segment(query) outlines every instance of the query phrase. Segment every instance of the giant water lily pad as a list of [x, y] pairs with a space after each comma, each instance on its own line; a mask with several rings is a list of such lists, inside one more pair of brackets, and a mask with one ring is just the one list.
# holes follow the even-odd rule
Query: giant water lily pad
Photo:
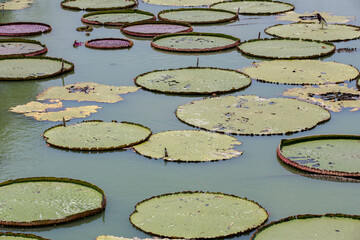
[[275, 60], [271, 61], [266, 61], [253, 63], [251, 67], [241, 69], [241, 71], [247, 74], [252, 78], [260, 81], [285, 84], [319, 84], [339, 83], [356, 79], [359, 75], [359, 71], [355, 67], [348, 65], [334, 62], [330, 62], [315, 60]]
[[64, 86], [58, 87], [51, 87], [45, 90], [37, 96], [37, 100], [57, 99], [62, 100], [85, 101], [103, 102], [110, 103], [115, 103], [124, 99], [119, 95], [137, 91], [140, 87], [128, 86], [111, 86], [90, 82], [80, 82], [82, 83], [69, 84]]
[[247, 55], [258, 57], [269, 58], [274, 59], [311, 58], [315, 58], [331, 54], [335, 51], [335, 45], [328, 43], [320, 42], [316, 41], [302, 40], [280, 39], [257, 39], [241, 43], [238, 47], [241, 52]]
[[16, 233], [10, 232], [0, 232], [0, 240], [50, 240], [48, 239], [42, 238], [42, 237], [31, 234]]
[[110, 235], [100, 235], [102, 236], [98, 236], [95, 240], [170, 240], [172, 239], [165, 238], [159, 239], [161, 238], [138, 238], [136, 237], [132, 238], [118, 237]]
[[22, 36], [35, 35], [50, 32], [52, 29], [50, 25], [42, 23], [32, 22], [12, 22], [8, 23], [0, 23], [0, 36], [14, 36], [12, 37]]
[[40, 79], [55, 76], [67, 72], [74, 70], [74, 64], [70, 62], [58, 58], [42, 57], [27, 57], [25, 58], [16, 58], [0, 59], [0, 80], [6, 80], [10, 81], [19, 80], [29, 80]]
[[153, 197], [137, 204], [134, 212], [130, 215], [130, 220], [133, 225], [145, 232], [154, 235], [175, 238], [183, 238], [196, 239], [226, 237], [236, 235], [253, 229], [259, 226], [267, 220], [268, 216], [267, 212], [258, 204], [252, 201], [232, 195], [228, 195], [220, 193], [188, 192], [180, 192], [182, 193], [167, 194]]
[[310, 129], [314, 127], [319, 123], [326, 121], [330, 119], [330, 113], [326, 110], [316, 105], [292, 99], [278, 98], [263, 98], [251, 95], [246, 95], [242, 96], [230, 96], [202, 99], [178, 107], [176, 111], [176, 116], [182, 121], [190, 125], [213, 131], [220, 132], [244, 135], [262, 135], [285, 134], [297, 132]]
[[295, 8], [294, 5], [285, 2], [275, 1], [270, 1], [264, 0], [260, 1], [256, 0], [237, 0], [233, 1], [224, 1], [211, 5], [211, 8], [229, 10], [227, 11], [239, 12], [240, 14], [251, 15], [268, 15], [281, 13], [293, 10]]
[[133, 123], [125, 122], [120, 123], [116, 122], [86, 121], [76, 124], [63, 126], [62, 124], [49, 129], [44, 132], [44, 137], [50, 145], [62, 148], [76, 150], [102, 150], [117, 149], [126, 147], [140, 143], [148, 139], [151, 134], [150, 129], [141, 125]]
[[277, 153], [280, 159], [286, 164], [304, 171], [323, 174], [350, 177], [360, 177], [360, 136], [352, 135], [318, 135], [316, 136], [312, 136], [290, 139], [283, 139], [280, 144], [277, 150]]
[[151, 46], [162, 50], [184, 52], [202, 52], [215, 51], [222, 50], [235, 47], [239, 44], [240, 40], [239, 39], [229, 35], [213, 33], [202, 33], [195, 32], [191, 33], [184, 33], [168, 34], [155, 37], [151, 42]]
[[143, 2], [150, 4], [158, 5], [173, 6], [185, 6], [189, 7], [210, 5], [217, 2], [222, 1], [220, 0], [143, 0]]
[[342, 239], [344, 240], [357, 239], [360, 233], [360, 220], [359, 216], [355, 216], [340, 214], [309, 215], [301, 215], [293, 216], [273, 222], [258, 229], [251, 238], [251, 240], [267, 240], [271, 239], [282, 240], [289, 240], [287, 239], [295, 240], [314, 239], [319, 240]]
[[133, 43], [132, 41], [128, 39], [118, 38], [102, 38], [100, 39], [94, 39], [86, 41], [85, 44], [86, 47], [98, 49], [119, 49], [128, 48], [132, 47]]
[[294, 24], [282, 25], [275, 25], [264, 30], [267, 34], [279, 37], [297, 39], [302, 39], [324, 41], [342, 41], [355, 39], [360, 38], [360, 27], [351, 25], [337, 24], [329, 24], [322, 28], [321, 24], [315, 23], [292, 23]]
[[25, 56], [33, 56], [43, 54], [47, 52], [47, 47], [43, 44], [38, 41], [33, 40], [17, 39], [0, 39], [0, 58], [8, 57]]
[[173, 9], [160, 11], [158, 14], [158, 18], [161, 20], [177, 21], [181, 22], [185, 22], [193, 24], [204, 24], [217, 23], [233, 21], [237, 19], [238, 17], [236, 13], [229, 11], [217, 9], [195, 8], [182, 8], [180, 9]]
[[85, 14], [81, 19], [82, 22], [90, 24], [101, 25], [120, 26], [127, 23], [131, 23], [141, 21], [150, 20], [154, 20], [156, 19], [155, 15], [149, 12], [142, 11], [138, 10], [119, 10], [117, 11], [97, 11], [99, 12]]
[[124, 33], [130, 35], [144, 37], [154, 37], [159, 35], [175, 33], [190, 32], [192, 32], [193, 29], [190, 24], [186, 23], [166, 21], [158, 21], [154, 22], [153, 20], [148, 20], [150, 21], [144, 21], [132, 23], [125, 24], [119, 29]]
[[353, 108], [349, 111], [356, 111], [360, 109], [360, 91], [355, 88], [348, 88], [345, 83], [343, 86], [335, 84], [325, 84], [327, 85], [315, 86], [305, 86], [301, 88], [295, 88], [289, 89], [283, 92], [283, 95], [286, 96], [294, 97], [300, 100], [309, 102], [317, 104], [331, 111], [336, 112], [340, 111], [344, 108]]
[[132, 0], [66, 0], [60, 3], [63, 8], [65, 8], [77, 10], [111, 10], [129, 8], [136, 6], [136, 1]]
[[237, 90], [245, 88], [251, 84], [251, 80], [248, 76], [237, 71], [226, 69], [212, 68], [206, 67], [202, 68], [196, 67], [197, 68], [192, 67], [186, 68], [164, 70], [159, 70], [146, 73], [140, 75], [135, 79], [135, 83], [146, 89], [165, 93], [188, 94], [205, 94], [220, 93]]
[[31, 0], [11, 0], [4, 2], [0, 3], [0, 8], [6, 10], [19, 10], [27, 8], [31, 6], [32, 5], [30, 4], [35, 2]]
[[4, 226], [19, 226], [26, 227], [50, 225], [72, 221], [81, 218], [98, 213], [105, 209], [106, 200], [104, 192], [96, 186], [86, 182], [72, 179], [47, 177], [42, 177], [38, 178], [28, 178], [12, 180], [0, 183], [0, 210], [1, 214], [0, 219], [0, 224]]
[[325, 19], [327, 23], [346, 23], [354, 19], [356, 17], [352, 16], [342, 16], [334, 15], [333, 13], [323, 12], [317, 12], [317, 11], [301, 13], [297, 13], [293, 11], [291, 11], [283, 14], [277, 17], [277, 20], [283, 21], [304, 22], [309, 22], [318, 23], [318, 21], [316, 15], [318, 13]]
[[188, 130], [186, 131], [174, 131], [162, 132], [152, 135], [149, 140], [141, 144], [134, 146], [135, 151], [150, 158], [162, 158], [167, 161], [194, 162], [204, 162], [229, 159], [240, 155], [243, 153], [232, 148], [236, 145], [242, 144], [235, 139], [237, 138], [222, 134], [203, 131], [195, 131]]

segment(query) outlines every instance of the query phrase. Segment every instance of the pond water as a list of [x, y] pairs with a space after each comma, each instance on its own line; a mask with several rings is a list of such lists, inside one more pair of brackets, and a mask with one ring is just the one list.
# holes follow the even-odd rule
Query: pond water
[[[235, 148], [245, 152], [242, 156], [229, 160], [207, 163], [167, 163], [162, 160], [148, 159], [129, 150], [91, 153], [60, 150], [46, 146], [41, 134], [56, 123], [48, 122], [39, 122], [14, 113], [8, 112], [9, 108], [32, 101], [42, 90], [52, 86], [62, 86], [62, 80], [66, 84], [88, 81], [111, 85], [133, 85], [133, 79], [139, 74], [157, 69], [179, 68], [196, 65], [197, 57], [201, 58], [199, 66], [207, 66], [234, 69], [246, 67], [258, 59], [246, 57], [234, 49], [216, 53], [202, 54], [178, 54], [154, 50], [150, 46], [150, 40], [133, 38], [134, 45], [131, 49], [108, 51], [90, 49], [83, 46], [76, 49], [72, 47], [73, 40], [84, 41], [95, 38], [116, 37], [124, 37], [117, 28], [95, 27], [88, 37], [82, 32], [77, 32], [76, 27], [82, 26], [80, 19], [85, 12], [62, 10], [59, 1], [36, 0], [31, 8], [17, 11], [5, 11], [4, 16], [0, 15], [0, 22], [25, 21], [43, 22], [51, 25], [54, 29], [48, 34], [26, 38], [38, 40], [47, 45], [49, 50], [46, 56], [61, 57], [76, 64], [74, 73], [59, 77], [38, 81], [0, 82], [0, 181], [35, 176], [50, 176], [75, 178], [90, 182], [102, 188], [107, 196], [107, 207], [104, 213], [78, 221], [53, 227], [30, 229], [22, 229], [0, 228], [0, 231], [10, 231], [31, 233], [55, 240], [89, 240], [103, 234], [145, 238], [146, 234], [134, 228], [128, 220], [136, 203], [152, 196], [166, 193], [182, 191], [211, 191], [237, 195], [256, 201], [269, 211], [270, 215], [268, 222], [292, 215], [312, 213], [317, 214], [332, 213], [359, 214], [360, 187], [359, 183], [349, 183], [319, 180], [302, 176], [280, 163], [276, 156], [276, 148], [282, 138], [297, 137], [316, 134], [360, 134], [360, 111], [352, 112], [347, 110], [332, 114], [331, 120], [311, 130], [287, 136], [236, 136], [243, 144]], [[98, 104], [104, 108], [86, 119], [98, 119], [136, 122], [148, 126], [154, 133], [169, 130], [194, 129], [176, 119], [174, 111], [178, 106], [203, 97], [199, 96], [172, 96], [140, 90], [123, 96], [124, 100], [113, 104]], [[240, 20], [229, 24], [195, 26], [193, 31], [230, 34], [239, 37], [242, 41], [257, 38], [260, 31], [262, 37], [269, 37], [262, 31], [267, 27], [280, 23], [275, 16], [240, 16]], [[288, 0], [296, 6], [296, 12], [325, 11], [347, 16], [357, 16], [350, 24], [360, 25], [360, 2], [356, 0]], [[357, 53], [337, 52], [323, 59], [350, 64], [360, 69], [360, 39], [351, 41], [335, 43], [337, 48], [358, 48]], [[294, 86], [270, 84], [253, 81], [251, 86], [242, 91], [231, 93], [231, 95], [254, 94], [264, 97], [279, 97], [284, 90]], [[139, 9], [155, 13], [172, 7], [156, 6], [140, 2]], [[236, 239], [249, 239], [252, 233], [236, 237]], [[65, 106], [78, 106], [82, 104], [67, 101]], [[355, 87], [355, 81], [351, 81], [348, 86]], [[69, 123], [74, 123], [81, 120], [74, 120]]]

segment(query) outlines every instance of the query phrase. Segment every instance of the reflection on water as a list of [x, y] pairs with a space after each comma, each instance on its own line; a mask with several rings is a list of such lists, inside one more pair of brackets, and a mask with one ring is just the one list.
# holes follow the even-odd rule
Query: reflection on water
[[[61, 150], [47, 146], [41, 135], [47, 128], [59, 123], [41, 122], [7, 111], [11, 107], [34, 100], [37, 94], [49, 87], [78, 82], [91, 81], [103, 84], [132, 86], [134, 78], [140, 74], [155, 70], [180, 68], [196, 65], [197, 57], [201, 56], [199, 66], [238, 69], [250, 66], [252, 62], [261, 60], [243, 56], [236, 49], [208, 54], [180, 54], [153, 50], [150, 46], [150, 40], [133, 38], [134, 46], [128, 51], [100, 51], [83, 47], [73, 48], [74, 39], [84, 42], [89, 39], [111, 37], [125, 37], [118, 28], [97, 27], [87, 36], [82, 32], [77, 32], [76, 28], [83, 25], [79, 19], [87, 12], [62, 10], [58, 1], [37, 0], [32, 7], [24, 10], [4, 12], [4, 17], [0, 16], [0, 22], [23, 21], [31, 21], [48, 23], [54, 28], [49, 34], [27, 37], [45, 43], [49, 50], [47, 56], [60, 57], [75, 63], [75, 73], [39, 81], [0, 82], [0, 181], [22, 177], [39, 176], [69, 177], [87, 181], [97, 185], [105, 191], [108, 203], [105, 213], [71, 223], [48, 228], [26, 229], [14, 229], [14, 231], [29, 232], [55, 240], [77, 239], [81, 240], [92, 239], [99, 235], [106, 234], [128, 237], [147, 237], [147, 235], [132, 227], [128, 219], [136, 203], [152, 196], [170, 192], [201, 190], [233, 194], [256, 201], [271, 213], [269, 221], [276, 220], [292, 215], [311, 213], [341, 212], [347, 214], [360, 214], [358, 206], [360, 195], [358, 183], [327, 181], [304, 176], [278, 163], [276, 152], [276, 148], [282, 138], [299, 137], [308, 135], [333, 133], [342, 134], [360, 134], [359, 122], [360, 112], [351, 112], [347, 110], [332, 114], [331, 120], [311, 130], [294, 134], [290, 136], [235, 136], [243, 144], [235, 150], [244, 150], [244, 154], [236, 158], [218, 162], [191, 164], [167, 163], [162, 160], [149, 159], [130, 150], [87, 153]], [[124, 95], [124, 101], [112, 104], [99, 104], [104, 108], [86, 120], [98, 119], [136, 122], [149, 127], [154, 133], [169, 130], [194, 129], [178, 120], [173, 112], [178, 106], [205, 97], [193, 95], [183, 96], [167, 95], [141, 90]], [[243, 41], [256, 38], [261, 31], [261, 37], [269, 37], [262, 31], [267, 27], [283, 22], [276, 21], [275, 16], [262, 16], [258, 17], [240, 16], [240, 20], [232, 23], [216, 25], [194, 26], [194, 32], [216, 32], [232, 35], [239, 38]], [[296, 6], [296, 12], [301, 12], [317, 10], [331, 12], [341, 15], [358, 17], [351, 24], [360, 25], [360, 2], [356, 0], [339, 1], [335, 0], [288, 0]], [[270, 84], [253, 81], [249, 88], [226, 95], [255, 94], [264, 97], [280, 97], [283, 91], [296, 86]], [[345, 63], [360, 68], [359, 52], [337, 52], [332, 55], [321, 59]], [[139, 9], [157, 14], [159, 11], [172, 8], [147, 4], [140, 2]], [[359, 40], [335, 43], [337, 48], [359, 48]], [[249, 240], [251, 233], [235, 238]], [[81, 105], [80, 103], [67, 102], [68, 106]], [[355, 81], [351, 81], [349, 87], [355, 86]], [[69, 124], [75, 123], [83, 120], [72, 120]], [[9, 231], [0, 227], [0, 231]]]

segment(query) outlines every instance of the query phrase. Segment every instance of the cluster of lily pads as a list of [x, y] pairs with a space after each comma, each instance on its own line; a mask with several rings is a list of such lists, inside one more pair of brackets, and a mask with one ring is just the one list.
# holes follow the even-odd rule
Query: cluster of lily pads
[[[181, 162], [205, 162], [229, 159], [240, 156], [243, 152], [233, 149], [242, 142], [226, 134], [249, 135], [282, 135], [308, 130], [330, 119], [330, 111], [339, 111], [344, 107], [352, 107], [353, 112], [360, 108], [360, 92], [338, 84], [359, 78], [359, 71], [354, 67], [341, 63], [301, 59], [325, 56], [335, 52], [335, 46], [331, 42], [360, 38], [360, 27], [351, 25], [331, 24], [323, 28], [317, 23], [305, 22], [273, 26], [264, 31], [279, 38], [250, 40], [241, 44], [238, 38], [222, 34], [192, 32], [192, 24], [211, 24], [236, 20], [239, 14], [258, 15], [277, 14], [293, 10], [294, 6], [286, 2], [270, 1], [238, 0], [223, 2], [216, 0], [142, 0], [150, 4], [190, 7], [210, 5], [210, 8], [180, 8], [158, 12], [158, 22], [154, 14], [138, 10], [128, 9], [138, 5], [134, 0], [66, 0], [60, 3], [64, 9], [96, 11], [82, 16], [82, 23], [118, 26], [124, 34], [153, 38], [151, 44], [154, 48], [170, 51], [194, 52], [215, 51], [236, 47], [245, 55], [277, 60], [256, 62], [240, 71], [206, 67], [199, 67], [159, 70], [143, 73], [135, 78], [135, 86], [109, 86], [88, 82], [48, 88], [38, 95], [36, 100], [9, 110], [40, 120], [63, 122], [46, 130], [43, 135], [48, 144], [55, 147], [83, 151], [96, 151], [129, 148], [146, 157]], [[210, 239], [234, 236], [258, 228], [251, 238], [255, 240], [280, 239], [309, 239], [315, 235], [320, 239], [328, 239], [336, 234], [339, 240], [351, 233], [358, 237], [359, 231], [352, 233], [348, 229], [360, 229], [360, 217], [341, 214], [309, 215], [292, 216], [261, 227], [268, 219], [269, 214], [260, 204], [242, 197], [222, 193], [206, 192], [178, 192], [151, 197], [138, 203], [129, 218], [133, 226], [149, 234], [165, 238]], [[63, 178], [42, 177], [12, 180], [0, 183], [0, 195], [1, 209], [0, 225], [9, 226], [34, 227], [68, 222], [104, 211], [106, 203], [105, 193], [99, 187], [83, 181]], [[307, 86], [287, 90], [282, 94], [300, 99], [278, 98], [265, 98], [253, 95], [210, 97], [188, 103], [178, 107], [175, 112], [178, 119], [187, 124], [204, 130], [169, 131], [152, 134], [151, 129], [136, 123], [122, 122], [85, 121], [75, 124], [65, 124], [69, 119], [85, 117], [99, 109], [98, 105], [89, 105], [75, 108], [64, 108], [63, 101], [94, 102], [114, 103], [123, 100], [120, 95], [141, 89], [168, 94], [199, 94], [208, 95], [233, 92], [248, 87], [252, 79], [269, 83], [303, 85]], [[285, 163], [306, 172], [345, 177], [360, 177], [360, 136], [346, 135], [322, 135], [282, 140], [277, 150], [278, 157]], [[46, 53], [46, 46], [36, 41], [20, 39], [0, 40], [0, 80], [10, 81], [39, 79], [57, 75], [73, 70], [74, 64], [62, 59], [29, 56]], [[21, 36], [51, 31], [51, 26], [35, 23], [0, 24], [0, 36]], [[114, 48], [131, 47], [132, 41], [124, 39], [108, 38], [87, 41], [86, 46], [94, 48]], [[27, 239], [45, 239], [31, 234], [0, 233], [0, 239], [22, 238]], [[121, 237], [102, 235], [96, 240], [126, 240]], [[287, 17], [300, 17], [293, 12]]]

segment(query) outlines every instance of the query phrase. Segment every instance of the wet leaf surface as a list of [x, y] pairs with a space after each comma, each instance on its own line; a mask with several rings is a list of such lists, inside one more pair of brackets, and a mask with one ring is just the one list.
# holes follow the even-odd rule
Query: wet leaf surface
[[60, 100], [54, 100], [56, 101], [51, 101], [51, 103], [45, 103], [34, 101], [32, 101], [24, 105], [19, 105], [15, 107], [10, 108], [9, 111], [17, 113], [36, 112], [44, 112], [49, 110], [54, 109], [62, 108], [63, 106], [62, 102], [58, 101]]
[[333, 13], [323, 12], [318, 12], [317, 11], [301, 13], [297, 13], [293, 11], [291, 11], [283, 14], [277, 17], [277, 20], [284, 21], [303, 22], [307, 22], [318, 23], [318, 21], [316, 17], [317, 12], [325, 19], [327, 23], [343, 23], [343, 24], [355, 19], [355, 17], [353, 16], [342, 16], [334, 15]]

